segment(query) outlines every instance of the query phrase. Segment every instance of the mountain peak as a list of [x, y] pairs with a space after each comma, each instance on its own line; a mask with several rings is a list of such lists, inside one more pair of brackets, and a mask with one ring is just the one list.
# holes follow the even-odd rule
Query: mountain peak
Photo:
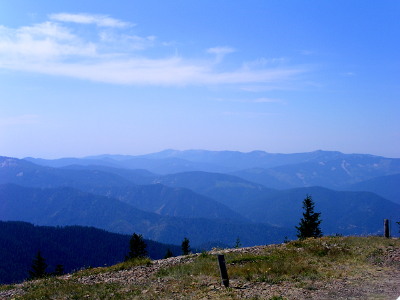
[[14, 167], [18, 165], [18, 163], [20, 160], [16, 158], [0, 156], [0, 167]]

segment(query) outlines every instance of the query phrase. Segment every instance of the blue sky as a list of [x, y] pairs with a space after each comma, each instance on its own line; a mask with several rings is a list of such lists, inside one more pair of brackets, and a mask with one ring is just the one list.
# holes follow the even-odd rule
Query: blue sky
[[182, 150], [189, 149], [232, 150], [244, 151], [261, 150], [274, 153], [289, 153], [311, 151], [319, 149], [400, 157], [400, 48], [400, 1], [217, 1], [90, 1], [0, 0], [0, 155], [19, 157], [29, 156], [51, 158], [109, 153], [128, 154], [142, 154], [170, 148]]

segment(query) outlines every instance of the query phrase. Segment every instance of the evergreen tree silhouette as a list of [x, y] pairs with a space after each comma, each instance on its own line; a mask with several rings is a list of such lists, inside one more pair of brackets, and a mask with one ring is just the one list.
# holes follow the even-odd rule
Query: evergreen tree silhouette
[[64, 274], [64, 266], [60, 264], [57, 264], [55, 269], [54, 274], [56, 276], [60, 276]]
[[314, 212], [314, 207], [315, 205], [311, 197], [312, 196], [307, 195], [303, 202], [303, 217], [300, 221], [299, 226], [296, 226], [297, 232], [297, 237], [300, 239], [311, 237], [317, 238], [322, 236], [322, 232], [320, 228], [320, 224], [321, 222], [320, 217], [320, 213]]
[[239, 237], [237, 237], [234, 248], [240, 248], [242, 245]]
[[185, 237], [183, 241], [182, 242], [181, 246], [182, 252], [183, 255], [187, 255], [191, 252], [190, 251], [189, 239]]
[[126, 260], [146, 257], [147, 253], [146, 248], [147, 246], [143, 239], [142, 235], [134, 233], [131, 238], [130, 241], [130, 250], [127, 257], [126, 256]]
[[164, 259], [169, 258], [174, 256], [171, 250], [168, 248], [166, 253], [164, 257]]
[[34, 280], [32, 279], [37, 279], [46, 277], [48, 275], [47, 271], [46, 273], [47, 265], [44, 258], [42, 256], [40, 250], [39, 250], [36, 255], [32, 263], [31, 269], [29, 272], [29, 279]]

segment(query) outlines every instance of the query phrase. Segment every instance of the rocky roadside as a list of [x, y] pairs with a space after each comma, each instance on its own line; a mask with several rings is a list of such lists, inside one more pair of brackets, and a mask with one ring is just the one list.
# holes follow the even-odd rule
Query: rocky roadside
[[[293, 282], [284, 282], [277, 284], [273, 284], [265, 282], [255, 282], [236, 279], [230, 281], [229, 293], [233, 298], [242, 299], [246, 298], [261, 299], [268, 299], [274, 296], [278, 295], [288, 299], [397, 299], [400, 295], [400, 248], [389, 247], [384, 251], [383, 259], [375, 264], [373, 268], [364, 271], [358, 276], [343, 276], [339, 279], [334, 278], [330, 280], [302, 282], [301, 284]], [[83, 284], [110, 283], [118, 283], [126, 285], [134, 285], [146, 287], [141, 291], [145, 295], [150, 289], [153, 294], [164, 289], [167, 279], [153, 276], [161, 269], [192, 262], [201, 254], [192, 254], [194, 255], [173, 257], [166, 259], [152, 261], [150, 265], [134, 267], [130, 269], [103, 273], [79, 277], [70, 274], [58, 277], [63, 280], [73, 281]], [[219, 299], [222, 295], [226, 295], [226, 289], [214, 278], [203, 276], [200, 284], [205, 290], [200, 299]], [[215, 254], [234, 252], [260, 254], [268, 247], [277, 247], [281, 245], [269, 245], [235, 249], [215, 250], [208, 253]], [[25, 287], [36, 283], [33, 281], [15, 285], [13, 289], [0, 291], [0, 299], [10, 299], [23, 294]], [[186, 294], [175, 294], [172, 299], [189, 299]]]

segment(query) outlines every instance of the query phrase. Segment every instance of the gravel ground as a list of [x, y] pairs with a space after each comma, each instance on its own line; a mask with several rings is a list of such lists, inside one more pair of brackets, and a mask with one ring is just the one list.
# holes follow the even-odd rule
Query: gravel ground
[[[400, 295], [400, 248], [386, 248], [382, 261], [373, 265], [356, 276], [344, 276], [338, 279], [319, 281], [302, 282], [301, 284], [292, 282], [284, 282], [277, 284], [271, 284], [263, 282], [252, 282], [241, 280], [231, 280], [229, 293], [240, 299], [252, 298], [257, 299], [268, 299], [275, 295], [279, 295], [288, 299], [397, 299]], [[182, 256], [153, 261], [151, 265], [135, 267], [131, 269], [111, 272], [81, 277], [75, 277], [69, 274], [59, 277], [65, 280], [72, 280], [83, 284], [106, 283], [114, 282], [129, 285], [146, 286], [154, 295], [163, 290], [169, 279], [161, 277], [156, 279], [152, 277], [158, 270], [170, 266], [192, 262], [198, 254], [187, 256]], [[214, 280], [215, 278], [204, 276], [199, 284], [207, 291], [200, 299], [218, 299], [226, 289]], [[0, 299], [11, 299], [23, 293], [23, 286], [35, 283], [33, 281], [15, 285], [13, 289], [0, 292]], [[266, 247], [277, 247], [277, 245], [261, 246], [247, 248], [231, 249], [210, 252], [212, 254], [233, 252], [250, 253], [262, 253]], [[172, 299], [191, 299], [193, 298], [183, 294], [177, 294]], [[143, 289], [142, 293], [146, 294], [149, 290]]]

